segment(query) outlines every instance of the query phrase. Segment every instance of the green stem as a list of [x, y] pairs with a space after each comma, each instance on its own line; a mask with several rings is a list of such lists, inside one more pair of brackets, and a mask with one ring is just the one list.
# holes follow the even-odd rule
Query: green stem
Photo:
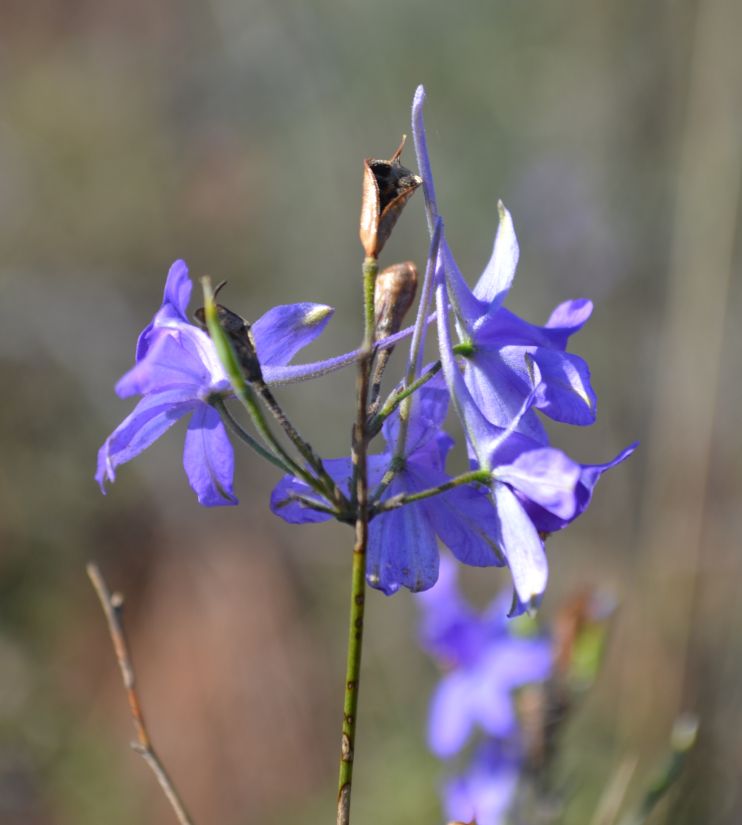
[[370, 437], [376, 435], [379, 431], [385, 420], [396, 410], [400, 403], [410, 396], [434, 377], [441, 370], [441, 362], [436, 360], [428, 370], [410, 385], [391, 394], [377, 414], [373, 416], [368, 428]]
[[303, 480], [318, 492], [324, 495], [324, 486], [310, 473], [293, 460], [280, 443], [270, 429], [254, 394], [244, 377], [241, 367], [230, 342], [219, 322], [210, 278], [204, 276], [201, 280], [204, 296], [204, 311], [209, 334], [215, 346], [217, 353], [231, 383], [235, 395], [244, 406], [259, 434], [270, 451], [285, 465], [290, 468], [290, 472]]
[[338, 786], [337, 817], [337, 825], [347, 825], [350, 821], [350, 807], [355, 748], [355, 740], [360, 680], [365, 604], [365, 583], [366, 553], [368, 538], [368, 520], [359, 518], [356, 522], [356, 538], [353, 553], [350, 609], [348, 631], [348, 644], [344, 692], [341, 753]]
[[476, 482], [488, 484], [492, 481], [492, 473], [487, 470], [475, 470], [455, 477], [445, 483], [433, 488], [429, 488], [415, 493], [403, 494], [392, 497], [374, 507], [371, 514], [373, 516], [401, 507], [405, 505], [432, 497], [464, 484]]
[[245, 443], [263, 458], [273, 464], [279, 469], [288, 474], [292, 473], [291, 468], [275, 455], [266, 449], [242, 427], [242, 426], [227, 407], [222, 398], [217, 398], [211, 402], [235, 434]]
[[326, 495], [341, 508], [348, 508], [348, 500], [337, 486], [325, 468], [321, 458], [317, 456], [310, 444], [303, 438], [284, 412], [270, 389], [265, 383], [256, 384], [256, 388], [265, 404], [302, 457], [306, 460], [309, 466], [313, 469], [324, 486]]
[[364, 349], [371, 348], [374, 342], [375, 322], [375, 283], [378, 271], [378, 262], [376, 258], [368, 257], [364, 260], [363, 267], [363, 286], [364, 308]]
[[338, 789], [336, 825], [349, 825], [355, 745], [365, 609], [366, 563], [369, 517], [367, 463], [368, 437], [367, 430], [369, 385], [373, 361], [374, 323], [374, 289], [378, 266], [375, 259], [366, 258], [363, 265], [364, 335], [357, 382], [357, 414], [354, 428], [352, 457], [354, 471], [356, 508], [355, 541], [353, 550], [348, 637]]

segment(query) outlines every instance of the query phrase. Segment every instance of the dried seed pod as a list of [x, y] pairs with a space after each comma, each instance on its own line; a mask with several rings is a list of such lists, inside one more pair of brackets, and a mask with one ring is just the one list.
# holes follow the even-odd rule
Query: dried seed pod
[[364, 170], [360, 224], [360, 239], [367, 257], [377, 258], [390, 235], [405, 205], [414, 192], [422, 183], [422, 179], [400, 164], [400, 158], [406, 139], [404, 135], [399, 147], [389, 160], [369, 159], [364, 160]]
[[[247, 381], [253, 383], [262, 383], [263, 379], [261, 369], [249, 323], [239, 315], [220, 304], [216, 304], [217, 316], [220, 325], [229, 338]], [[194, 318], [202, 328], [206, 330], [205, 312], [203, 306], [194, 311]], [[225, 286], [226, 281], [222, 281], [214, 291], [214, 297]]]
[[403, 319], [414, 302], [417, 287], [418, 275], [414, 262], [407, 261], [402, 263], [398, 263], [384, 269], [377, 277], [375, 284], [375, 334], [376, 340], [393, 335], [401, 329]]

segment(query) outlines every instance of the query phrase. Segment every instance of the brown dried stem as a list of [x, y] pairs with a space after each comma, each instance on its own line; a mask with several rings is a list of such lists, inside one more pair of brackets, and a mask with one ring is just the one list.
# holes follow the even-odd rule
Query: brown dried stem
[[126, 692], [137, 740], [131, 743], [131, 747], [140, 754], [155, 776], [177, 818], [180, 825], [194, 825], [194, 821], [187, 811], [164, 766], [154, 750], [144, 719], [138, 694], [136, 688], [136, 676], [132, 663], [124, 630], [123, 619], [124, 598], [118, 593], [111, 594], [96, 563], [89, 563], [86, 567], [87, 574], [95, 590], [106, 618], [113, 646]]

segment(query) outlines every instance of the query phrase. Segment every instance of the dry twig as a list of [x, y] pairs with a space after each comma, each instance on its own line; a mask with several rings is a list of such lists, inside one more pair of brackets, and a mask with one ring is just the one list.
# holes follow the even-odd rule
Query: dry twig
[[90, 562], [85, 569], [98, 596], [107, 621], [112, 642], [121, 673], [123, 683], [126, 691], [137, 740], [131, 743], [131, 747], [140, 754], [155, 776], [174, 812], [180, 825], [195, 825], [154, 749], [144, 720], [136, 687], [136, 678], [126, 640], [122, 618], [124, 601], [122, 595], [118, 593], [111, 594], [96, 564]]

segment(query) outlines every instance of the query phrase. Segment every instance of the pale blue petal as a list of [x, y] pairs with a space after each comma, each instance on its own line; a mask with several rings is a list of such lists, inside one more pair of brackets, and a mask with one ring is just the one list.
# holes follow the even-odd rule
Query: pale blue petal
[[412, 108], [412, 131], [419, 173], [423, 180], [423, 191], [425, 200], [429, 231], [432, 237], [438, 212], [433, 179], [427, 144], [423, 111], [426, 94], [423, 86], [419, 85], [415, 93]]
[[575, 491], [576, 499], [576, 509], [571, 518], [563, 519], [553, 514], [529, 501], [523, 502], [528, 513], [539, 531], [547, 533], [555, 532], [562, 529], [586, 510], [590, 503], [594, 488], [604, 472], [627, 459], [636, 450], [638, 442], [624, 449], [609, 463], [594, 465], [585, 465], [581, 467], [580, 479]]
[[535, 406], [554, 420], [570, 424], [584, 426], [594, 423], [597, 413], [597, 399], [590, 382], [590, 371], [586, 362], [576, 355], [546, 348], [538, 347], [530, 350], [530, 354], [542, 372], [542, 382]]
[[[478, 350], [471, 357], [467, 358], [464, 379], [477, 406], [491, 423], [502, 428], [507, 427], [518, 413], [524, 400], [531, 390], [525, 357], [527, 350], [513, 347], [512, 351], [518, 349], [517, 357], [506, 359], [504, 351]], [[533, 410], [528, 410], [522, 417], [518, 425], [518, 430], [540, 444], [548, 444], [548, 436], [540, 420]], [[517, 369], [512, 368], [518, 355], [520, 359]]]
[[453, 352], [448, 324], [448, 308], [444, 284], [439, 282], [436, 287], [436, 300], [439, 347], [443, 372], [453, 404], [464, 428], [468, 442], [476, 452], [477, 460], [481, 467], [488, 468], [489, 462], [487, 447], [493, 436], [493, 428], [478, 408], [465, 383], [460, 371]]
[[119, 397], [155, 392], [174, 387], [190, 387], [192, 396], [196, 398], [200, 388], [208, 388], [211, 376], [208, 369], [199, 356], [188, 336], [184, 336], [174, 329], [158, 336], [143, 358], [117, 382], [115, 389]]
[[482, 663], [483, 678], [496, 690], [507, 694], [524, 685], [542, 682], [549, 678], [553, 664], [552, 644], [549, 639], [541, 638], [534, 639], [505, 636], [498, 641], [485, 656]]
[[502, 549], [510, 568], [514, 584], [517, 602], [512, 615], [522, 612], [533, 605], [537, 605], [545, 590], [548, 577], [548, 565], [542, 541], [535, 527], [515, 495], [507, 485], [495, 482], [493, 486], [493, 498], [497, 512], [495, 536], [498, 544]]
[[183, 260], [176, 260], [171, 266], [167, 276], [162, 305], [148, 326], [143, 330], [138, 339], [136, 351], [136, 361], [140, 361], [146, 354], [154, 340], [156, 330], [169, 327], [174, 323], [188, 323], [187, 308], [190, 299], [192, 288], [192, 283], [189, 277], [187, 265]]
[[290, 362], [296, 353], [313, 341], [323, 332], [334, 311], [330, 306], [313, 303], [296, 303], [273, 307], [254, 323], [251, 328], [261, 367], [270, 366], [285, 366]]
[[420, 637], [423, 648], [447, 667], [464, 664], [476, 660], [486, 642], [484, 634], [486, 630], [476, 613], [460, 593], [457, 584], [458, 564], [446, 553], [440, 555], [439, 575], [436, 584], [428, 590], [415, 595], [415, 600], [421, 608], [422, 618]]
[[[420, 449], [437, 437], [448, 412], [449, 395], [443, 376], [439, 374], [414, 393], [410, 409], [405, 451], [408, 456]], [[382, 432], [390, 450], [394, 450], [398, 439], [400, 420], [399, 408], [383, 423]]]
[[[433, 586], [438, 576], [439, 555], [435, 534], [427, 518], [425, 509], [419, 501], [384, 513], [372, 520], [369, 526], [369, 536], [366, 571], [368, 584], [390, 596], [402, 586], [414, 592], [425, 590]], [[408, 490], [398, 475], [387, 492], [388, 496]]]
[[593, 303], [587, 299], [577, 299], [564, 302], [555, 308], [546, 324], [550, 336], [554, 344], [563, 349], [566, 348], [568, 338], [581, 329], [590, 317], [593, 310]]
[[238, 501], [233, 492], [234, 460], [234, 452], [219, 414], [214, 408], [204, 403], [199, 403], [195, 409], [186, 433], [183, 458], [184, 468], [192, 489], [196, 492], [200, 504], [208, 507], [230, 505], [236, 505]]
[[469, 337], [477, 320], [487, 313], [488, 306], [486, 302], [478, 300], [465, 281], [451, 252], [444, 234], [442, 232], [439, 253], [445, 275], [449, 298], [457, 318]]
[[580, 478], [581, 467], [562, 452], [552, 448], [542, 448], [523, 453], [517, 457], [513, 463], [497, 467], [495, 473], [497, 480], [506, 483], [530, 500], [561, 518], [568, 519], [573, 516], [577, 507], [575, 490]]
[[441, 758], [448, 758], [455, 755], [465, 745], [473, 727], [471, 699], [472, 682], [466, 670], [457, 670], [444, 677], [438, 685], [432, 698], [428, 723], [428, 743], [432, 753]]
[[473, 719], [490, 737], [507, 738], [517, 731], [517, 720], [513, 701], [510, 691], [500, 682], [496, 670], [487, 670], [485, 666], [491, 661], [495, 663], [507, 664], [498, 644], [489, 651], [471, 673], [471, 684], [469, 700]]
[[501, 201], [498, 203], [499, 223], [491, 257], [474, 289], [474, 294], [476, 298], [488, 304], [488, 313], [495, 311], [503, 302], [509, 290], [514, 278], [519, 256], [519, 248], [510, 213]]
[[514, 801], [520, 776], [520, 758], [516, 748], [514, 753], [508, 753], [502, 742], [490, 741], [476, 752], [474, 759], [466, 774], [457, 777], [447, 782], [444, 788], [444, 796], [447, 819], [454, 821], [471, 823], [475, 822], [479, 825], [505, 825], [508, 812]]
[[142, 398], [130, 415], [125, 418], [104, 443], [98, 453], [97, 471], [95, 477], [104, 493], [105, 481], [114, 481], [116, 468], [137, 456], [165, 432], [179, 419], [193, 409], [196, 404], [189, 389], [174, 389], [155, 393]]
[[[309, 523], [319, 523], [332, 519], [331, 514], [316, 510], [307, 504], [296, 500], [297, 495], [315, 501], [322, 506], [327, 507], [329, 503], [310, 487], [306, 482], [293, 476], [286, 475], [280, 480], [271, 493], [270, 507], [274, 514], [286, 521], [294, 524]], [[352, 464], [350, 458], [329, 459], [323, 462], [324, 466], [328, 473], [344, 492], [348, 493], [352, 470]]]
[[[441, 540], [462, 563], [480, 567], [505, 565], [505, 560], [494, 540], [495, 515], [493, 505], [486, 489], [478, 485], [465, 485], [446, 492], [423, 502], [430, 522]], [[408, 463], [408, 476], [416, 475], [414, 487], [434, 486], [442, 482], [440, 478], [429, 477], [426, 485], [424, 473], [431, 471], [422, 469], [418, 475], [414, 465]]]

